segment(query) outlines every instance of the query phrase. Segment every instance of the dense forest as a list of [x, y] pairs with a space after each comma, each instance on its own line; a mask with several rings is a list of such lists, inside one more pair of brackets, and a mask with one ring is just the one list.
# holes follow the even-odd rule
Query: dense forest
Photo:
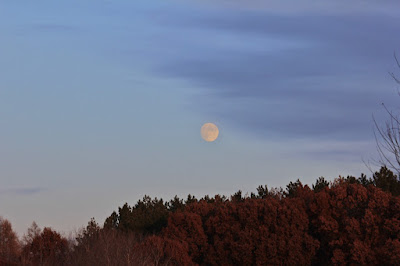
[[22, 238], [18, 239], [9, 221], [0, 218], [0, 265], [341, 265], [345, 264], [370, 265], [394, 265], [400, 263], [400, 182], [398, 177], [386, 167], [383, 167], [370, 178], [363, 175], [357, 178], [352, 176], [338, 178], [330, 183], [321, 176], [312, 186], [304, 185], [299, 181], [289, 183], [285, 189], [259, 186], [256, 192], [244, 195], [239, 191], [229, 197], [217, 195], [213, 197], [208, 196], [198, 199], [190, 195], [185, 199], [175, 198], [166, 202], [161, 199], [146, 196], [132, 206], [125, 204], [107, 218], [101, 227], [93, 218], [72, 238], [66, 238], [52, 228], [45, 227], [41, 229], [34, 222]]

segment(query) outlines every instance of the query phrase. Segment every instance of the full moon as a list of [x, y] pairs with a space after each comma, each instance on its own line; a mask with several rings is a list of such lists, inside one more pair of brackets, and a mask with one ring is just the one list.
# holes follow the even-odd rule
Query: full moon
[[205, 123], [201, 128], [201, 135], [204, 140], [208, 142], [212, 142], [216, 140], [219, 134], [219, 132], [218, 128], [215, 124], [211, 123]]

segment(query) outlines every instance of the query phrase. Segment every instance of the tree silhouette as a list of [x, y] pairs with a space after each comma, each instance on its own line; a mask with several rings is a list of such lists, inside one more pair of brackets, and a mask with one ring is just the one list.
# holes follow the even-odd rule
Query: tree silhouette
[[[141, 233], [154, 233], [159, 232], [162, 228], [166, 226], [169, 213], [168, 208], [167, 209], [168, 204], [164, 204], [163, 200], [156, 198], [152, 199], [148, 196], [144, 196], [142, 200], [140, 200], [132, 207], [126, 203], [118, 209], [118, 214], [114, 212], [107, 218], [104, 224], [105, 228], [114, 228], [125, 232], [129, 231]], [[174, 206], [177, 208], [179, 206]]]
[[223, 201], [209, 198], [187, 206], [184, 212], [171, 214], [168, 225], [164, 231], [165, 237], [183, 241], [187, 244], [190, 256], [195, 263], [215, 265], [234, 265], [269, 264], [310, 264], [319, 242], [314, 240], [308, 234], [308, 220], [301, 201], [289, 198], [282, 201], [274, 198], [262, 199], [255, 199], [247, 198], [240, 200], [234, 197], [232, 201]]
[[193, 263], [187, 252], [187, 247], [183, 245], [180, 241], [164, 238], [157, 236], [150, 236], [145, 240], [134, 247], [137, 255], [136, 260], [142, 265], [183, 265], [181, 266], [189, 265], [193, 265]]
[[400, 182], [397, 176], [391, 171], [386, 167], [381, 167], [380, 171], [379, 172], [375, 172], [373, 176], [373, 184], [377, 187], [382, 189], [382, 190], [390, 192], [391, 194], [396, 196], [400, 195]]
[[0, 217], [0, 265], [15, 265], [18, 263], [20, 248], [17, 236], [15, 232], [13, 231], [11, 223], [7, 220]]
[[32, 222], [31, 226], [27, 229], [27, 233], [23, 235], [23, 241], [22, 241], [24, 245], [28, 245], [32, 243], [34, 238], [38, 237], [40, 235], [41, 231], [41, 230], [38, 225], [37, 225], [35, 221], [33, 222]]
[[297, 182], [291, 182], [287, 185], [285, 195], [288, 197], [295, 197], [297, 193], [297, 189], [302, 187], [302, 184], [298, 178], [296, 181]]
[[106, 219], [103, 228], [92, 218], [85, 227], [78, 232], [74, 239], [69, 242], [57, 232], [47, 227], [41, 230], [34, 222], [22, 239], [22, 252], [17, 238], [8, 221], [0, 219], [0, 265], [203, 265], [398, 265], [400, 258], [400, 205], [399, 184], [397, 176], [385, 166], [368, 178], [363, 174], [358, 178], [353, 176], [341, 177], [329, 182], [322, 177], [318, 178], [312, 188], [302, 184], [299, 180], [289, 183], [285, 191], [281, 188], [267, 189], [266, 185], [257, 187], [257, 194], [253, 193], [243, 196], [241, 190], [228, 197], [217, 195], [211, 197], [207, 195], [198, 200], [190, 194], [184, 202], [176, 196], [168, 202], [146, 196], [131, 207], [126, 203]]
[[119, 217], [115, 211], [108, 217], [107, 217], [104, 223], [104, 228], [109, 229], [117, 229], [119, 226]]
[[314, 186], [313, 184], [312, 187], [314, 191], [314, 192], [318, 192], [321, 191], [327, 187], [329, 187], [329, 182], [324, 179], [324, 177], [319, 177], [316, 182]]
[[180, 199], [176, 196], [166, 204], [169, 211], [174, 212], [179, 210], [183, 210], [185, 206], [185, 204], [182, 199]]
[[51, 265], [58, 264], [66, 259], [68, 252], [68, 243], [67, 239], [61, 236], [60, 234], [48, 227], [45, 227], [41, 233], [33, 238], [31, 243], [27, 243], [23, 248], [24, 261], [34, 265]]

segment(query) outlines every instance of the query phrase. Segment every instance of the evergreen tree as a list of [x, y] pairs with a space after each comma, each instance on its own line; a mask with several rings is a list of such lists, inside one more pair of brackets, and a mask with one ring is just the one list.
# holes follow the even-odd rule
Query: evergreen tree
[[381, 168], [379, 172], [375, 172], [373, 176], [373, 184], [377, 187], [382, 189], [382, 190], [390, 192], [392, 195], [396, 196], [400, 195], [400, 183], [398, 177], [390, 170], [385, 166]]
[[322, 177], [319, 177], [316, 181], [315, 185], [312, 185], [312, 187], [314, 191], [314, 192], [318, 192], [323, 190], [325, 187], [329, 187], [329, 182], [324, 179], [326, 178]]

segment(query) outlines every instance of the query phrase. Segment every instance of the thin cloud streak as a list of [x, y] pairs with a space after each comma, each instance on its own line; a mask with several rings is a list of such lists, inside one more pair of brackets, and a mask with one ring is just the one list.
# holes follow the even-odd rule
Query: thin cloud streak
[[[201, 110], [211, 102], [216, 106], [212, 114], [251, 132], [269, 137], [272, 135], [291, 138], [318, 137], [330, 139], [371, 139], [371, 115], [377, 108], [381, 102], [394, 103], [392, 87], [387, 72], [391, 65], [392, 53], [400, 42], [400, 37], [395, 34], [400, 17], [383, 17], [376, 14], [340, 15], [314, 15], [292, 14], [279, 15], [268, 12], [232, 12], [223, 11], [199, 15], [192, 18], [184, 15], [170, 19], [170, 27], [176, 28], [193, 29], [198, 38], [187, 36], [186, 40], [169, 45], [182, 48], [179, 56], [160, 64], [155, 70], [156, 74], [180, 78], [202, 89], [204, 93], [199, 93], [201, 100], [193, 96], [193, 103]], [[242, 99], [256, 99], [248, 104]], [[248, 49], [249, 44], [256, 45], [255, 49]]]
[[285, 14], [312, 13], [343, 14], [371, 13], [396, 14], [396, 7], [400, 9], [400, 3], [395, 0], [380, 1], [372, 0], [354, 0], [350, 2], [345, 0], [341, 0], [325, 2], [309, 0], [304, 0], [300, 1], [294, 0], [254, 0], [250, 1], [244, 0], [199, 0], [195, 2], [199, 4], [206, 4], [211, 7], [227, 8], [243, 10], [261, 10], [278, 13]]

